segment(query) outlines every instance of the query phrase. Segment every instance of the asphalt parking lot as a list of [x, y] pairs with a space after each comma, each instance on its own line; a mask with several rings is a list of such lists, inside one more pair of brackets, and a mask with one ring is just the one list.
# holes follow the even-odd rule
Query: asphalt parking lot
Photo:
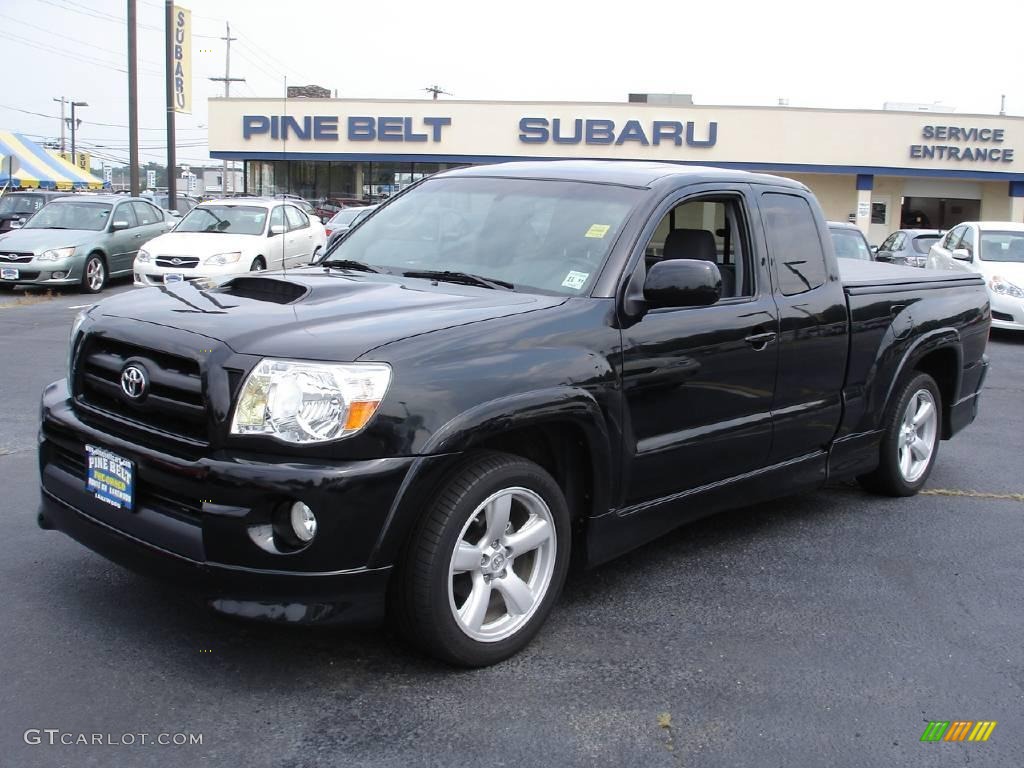
[[[0, 414], [0, 599], [5, 610], [0, 632], [0, 764], [7, 766], [474, 766], [1018, 766], [1024, 762], [1024, 335], [994, 335], [989, 352], [992, 362], [978, 421], [957, 439], [944, 444], [926, 493], [903, 501], [867, 496], [850, 484], [835, 483], [823, 491], [735, 511], [694, 524], [595, 571], [574, 574], [546, 628], [526, 653], [487, 670], [458, 672], [412, 655], [385, 630], [299, 630], [233, 622], [209, 614], [185, 595], [116, 567], [58, 533], [40, 531], [35, 522], [38, 496], [34, 446], [39, 391], [63, 373], [73, 307], [91, 300], [75, 292], [31, 302], [20, 293], [0, 295], [0, 359], [4, 360]], [[987, 743], [920, 743], [929, 720], [998, 720]], [[105, 740], [136, 743], [100, 745], [25, 743], [28, 729], [104, 735]], [[187, 746], [140, 744], [139, 734], [201, 734], [202, 744]]]

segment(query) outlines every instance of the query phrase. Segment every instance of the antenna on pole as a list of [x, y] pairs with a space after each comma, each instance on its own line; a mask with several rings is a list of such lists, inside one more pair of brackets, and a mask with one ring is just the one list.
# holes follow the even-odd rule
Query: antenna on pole
[[443, 90], [439, 85], [435, 84], [425, 88], [423, 90], [433, 94], [433, 100], [437, 100], [439, 95], [445, 95], [452, 96], [453, 94]]
[[[245, 82], [245, 78], [231, 78], [230, 71], [231, 41], [238, 39], [231, 36], [229, 22], [225, 22], [226, 30], [225, 36], [219, 39], [226, 41], [226, 50], [225, 73], [223, 77], [210, 77], [209, 80], [217, 82], [223, 82], [225, 90], [224, 97], [230, 98], [230, 87], [232, 82]], [[227, 191], [228, 169], [228, 160], [222, 160], [222, 175], [221, 194], [225, 196]]]

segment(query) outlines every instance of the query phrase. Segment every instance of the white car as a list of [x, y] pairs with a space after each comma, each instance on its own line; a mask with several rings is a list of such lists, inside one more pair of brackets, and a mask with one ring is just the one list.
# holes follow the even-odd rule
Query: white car
[[926, 266], [931, 268], [974, 272], [982, 275], [987, 285], [992, 311], [991, 327], [1024, 331], [1024, 224], [1009, 222], [966, 222], [952, 228], [942, 239], [930, 247]]
[[287, 268], [309, 264], [323, 247], [326, 239], [323, 224], [314, 217], [310, 217], [289, 201], [258, 198], [234, 198], [204, 202], [183, 216], [172, 231], [154, 239], [138, 252], [134, 262], [135, 286], [149, 286], [202, 278], [220, 279], [245, 272]]

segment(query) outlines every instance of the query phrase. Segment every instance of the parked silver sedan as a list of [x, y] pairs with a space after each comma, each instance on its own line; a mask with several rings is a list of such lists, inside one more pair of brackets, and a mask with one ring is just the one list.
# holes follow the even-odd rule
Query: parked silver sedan
[[890, 234], [878, 248], [875, 257], [877, 261], [917, 267], [924, 267], [931, 246], [938, 242], [943, 234], [943, 230], [925, 229], [901, 229]]
[[142, 245], [172, 228], [175, 220], [145, 199], [113, 195], [78, 194], [55, 199], [40, 210], [23, 227], [0, 236], [0, 287], [9, 288], [16, 285], [79, 286], [85, 293], [99, 293], [110, 278], [132, 274], [135, 256]]

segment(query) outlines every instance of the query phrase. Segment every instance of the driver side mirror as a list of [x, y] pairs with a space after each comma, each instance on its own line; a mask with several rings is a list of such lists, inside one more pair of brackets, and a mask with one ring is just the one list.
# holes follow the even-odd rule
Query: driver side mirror
[[656, 263], [648, 270], [643, 289], [643, 294], [649, 308], [707, 306], [717, 302], [721, 294], [722, 279], [717, 264], [709, 261], [685, 259], [674, 259]]
[[286, 230], [285, 226], [281, 224], [275, 224], [270, 226], [268, 236], [272, 237], [274, 236], [283, 234]]
[[15, 229], [22, 228], [25, 224], [27, 220], [24, 218], [21, 218], [10, 221], [10, 229]]
[[128, 221], [124, 220], [116, 220], [111, 223], [111, 231], [116, 231], [123, 230], [128, 228]]
[[876, 254], [878, 253], [879, 247], [875, 245], [871, 245], [870, 248], [871, 253]]
[[970, 262], [974, 260], [968, 250], [962, 248], [958, 248], [953, 250], [951, 255], [953, 259]]

